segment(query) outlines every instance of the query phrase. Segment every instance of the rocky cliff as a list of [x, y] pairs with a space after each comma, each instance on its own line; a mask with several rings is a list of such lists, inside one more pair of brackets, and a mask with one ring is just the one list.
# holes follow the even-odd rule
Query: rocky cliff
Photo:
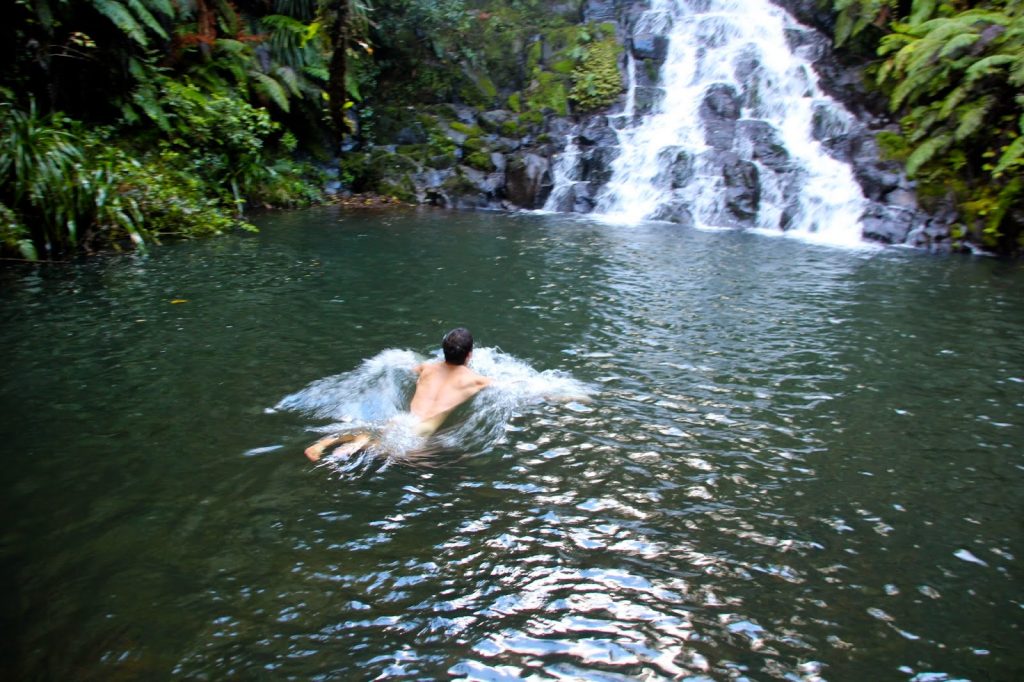
[[[656, 108], [663, 95], [658, 73], [666, 55], [666, 39], [637, 25], [637, 19], [647, 8], [646, 3], [620, 0], [584, 0], [551, 7], [558, 20], [534, 33], [489, 31], [499, 16], [482, 12], [477, 18], [490, 41], [508, 40], [502, 69], [466, 71], [468, 86], [450, 102], [430, 105], [376, 106], [372, 132], [364, 129], [341, 160], [341, 183], [352, 191], [392, 195], [409, 202], [464, 209], [536, 209], [545, 206], [555, 185], [555, 164], [568, 145], [575, 157], [574, 183], [552, 200], [554, 210], [585, 213], [593, 210], [598, 193], [611, 177], [611, 165], [621, 152], [619, 138], [607, 115], [621, 112], [625, 104], [627, 60], [632, 57], [636, 81], [634, 111], [639, 117]], [[791, 47], [812, 61], [824, 90], [847, 105], [857, 124], [838, 126], [824, 109], [814, 115], [813, 136], [834, 158], [850, 164], [869, 204], [861, 219], [864, 237], [885, 242], [942, 248], [948, 241], [951, 215], [929, 216], [918, 209], [913, 188], [895, 163], [882, 160], [875, 134], [894, 125], [863, 86], [860, 65], [838, 61], [827, 36], [830, 18], [813, 0], [774, 0], [807, 25], [787, 35]], [[700, 108], [709, 147], [717, 151], [721, 178], [727, 188], [728, 220], [741, 227], [758, 211], [760, 195], [759, 169], [776, 172], [788, 163], [787, 153], [769, 127], [739, 117], [743, 104], [735, 90], [724, 86], [707, 88]], [[683, 150], [665, 147], [668, 182], [683, 186], [694, 162]], [[657, 217], [687, 223], [687, 206], [664, 206]], [[741, 159], [732, 151], [738, 138], [755, 151], [753, 159]], [[605, 67], [593, 55], [603, 49]], [[785, 210], [778, 228], [788, 229]]]

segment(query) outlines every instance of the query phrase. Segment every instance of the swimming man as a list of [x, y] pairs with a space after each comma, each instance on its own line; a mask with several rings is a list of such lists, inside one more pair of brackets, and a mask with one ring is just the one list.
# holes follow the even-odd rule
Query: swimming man
[[[418, 365], [414, 370], [418, 376], [416, 387], [409, 410], [416, 420], [415, 433], [423, 438], [436, 431], [453, 410], [490, 384], [492, 380], [476, 373], [467, 366], [473, 347], [473, 337], [466, 328], [456, 328], [447, 333], [441, 342], [445, 360]], [[373, 438], [367, 433], [328, 435], [307, 448], [304, 453], [312, 461], [319, 460], [326, 449], [345, 442], [344, 446], [334, 452], [340, 455], [351, 455], [367, 447]]]

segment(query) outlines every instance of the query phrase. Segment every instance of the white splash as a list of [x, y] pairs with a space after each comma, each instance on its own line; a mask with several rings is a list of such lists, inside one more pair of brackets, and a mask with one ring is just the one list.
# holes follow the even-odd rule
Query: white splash
[[311, 429], [322, 433], [345, 432], [369, 432], [379, 444], [377, 450], [399, 457], [414, 450], [445, 448], [480, 451], [489, 448], [504, 434], [506, 424], [527, 405], [547, 401], [586, 401], [591, 389], [563, 372], [553, 370], [537, 371], [527, 363], [497, 349], [476, 348], [469, 366], [479, 373], [494, 380], [491, 386], [478, 394], [466, 409], [459, 408], [442, 429], [427, 441], [416, 435], [416, 419], [406, 411], [416, 383], [415, 367], [423, 362], [441, 359], [440, 352], [432, 359], [408, 350], [388, 349], [366, 360], [354, 370], [315, 381], [299, 391], [281, 399], [273, 409], [296, 412], [314, 418], [333, 422]]

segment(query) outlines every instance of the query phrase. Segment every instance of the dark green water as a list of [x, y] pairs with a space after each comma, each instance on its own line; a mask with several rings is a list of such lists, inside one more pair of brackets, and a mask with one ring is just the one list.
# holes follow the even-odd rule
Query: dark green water
[[[738, 233], [707, 233], [659, 224], [629, 229], [558, 217], [442, 213], [346, 213], [326, 209], [264, 218], [262, 233], [160, 248], [147, 258], [124, 256], [0, 273], [2, 380], [4, 632], [0, 676], [6, 679], [431, 679], [466, 675], [483, 679], [774, 679], [1012, 680], [1021, 678], [1024, 593], [1024, 272], [1018, 264], [890, 250], [851, 252]], [[348, 371], [386, 347], [432, 353], [444, 331], [458, 323], [470, 326], [482, 347], [499, 348], [539, 370], [560, 370], [596, 388], [589, 405], [530, 404], [510, 421], [505, 436], [467, 457], [445, 455], [435, 467], [378, 466], [347, 475], [308, 464], [301, 453], [323, 423], [269, 407], [315, 380]]]

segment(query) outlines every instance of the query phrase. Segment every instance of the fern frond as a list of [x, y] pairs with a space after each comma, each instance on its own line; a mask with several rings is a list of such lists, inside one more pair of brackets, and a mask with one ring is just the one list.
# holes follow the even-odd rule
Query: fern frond
[[948, 118], [957, 107], [967, 98], [971, 91], [969, 84], [965, 83], [953, 89], [940, 103], [939, 116], [942, 118]]
[[324, 82], [329, 81], [329, 73], [327, 68], [322, 65], [310, 65], [303, 68], [303, 72], [311, 77]]
[[975, 62], [965, 70], [965, 80], [969, 83], [994, 73], [1002, 66], [1013, 63], [1018, 58], [1010, 55], [996, 54], [981, 59]]
[[909, 22], [913, 24], [920, 24], [931, 18], [934, 15], [937, 3], [936, 0], [913, 0]]
[[131, 39], [143, 47], [148, 47], [148, 42], [145, 32], [133, 15], [123, 4], [114, 0], [93, 0], [93, 7], [112, 22]]
[[916, 148], [909, 157], [906, 164], [906, 172], [909, 177], [913, 177], [920, 168], [923, 165], [932, 159], [938, 153], [946, 148], [952, 140], [952, 136], [947, 133], [933, 137]]
[[1009, 83], [1016, 87], [1024, 86], [1024, 49], [1022, 49], [1021, 54], [1017, 55], [1010, 66], [1010, 72], [1008, 78]]
[[961, 141], [968, 137], [978, 130], [984, 121], [987, 114], [992, 108], [995, 103], [995, 97], [985, 97], [967, 106], [959, 116], [959, 124], [954, 133], [954, 137], [956, 141]]
[[146, 0], [147, 4], [156, 11], [172, 19], [176, 15], [175, 8], [175, 3], [171, 0]]
[[168, 40], [168, 35], [163, 27], [160, 23], [140, 0], [127, 0], [129, 6], [138, 20], [140, 21], [154, 33], [165, 40]]
[[280, 80], [296, 97], [301, 97], [301, 92], [298, 75], [291, 67], [285, 66], [279, 66], [274, 69], [274, 73]]
[[281, 109], [286, 112], [289, 111], [290, 105], [286, 90], [274, 79], [266, 74], [254, 70], [249, 74], [253, 79], [256, 90], [271, 99]]
[[955, 53], [971, 46], [979, 40], [980, 35], [973, 33], [961, 33], [950, 38], [942, 48], [938, 55], [941, 57], [948, 57]]
[[992, 175], [997, 177], [1006, 171], [1012, 166], [1024, 166], [1024, 136], [1017, 138], [1009, 145], [1004, 150], [996, 166], [992, 171]]
[[225, 38], [219, 38], [214, 41], [214, 48], [230, 55], [238, 55], [248, 52], [250, 48], [246, 43], [237, 40]]

